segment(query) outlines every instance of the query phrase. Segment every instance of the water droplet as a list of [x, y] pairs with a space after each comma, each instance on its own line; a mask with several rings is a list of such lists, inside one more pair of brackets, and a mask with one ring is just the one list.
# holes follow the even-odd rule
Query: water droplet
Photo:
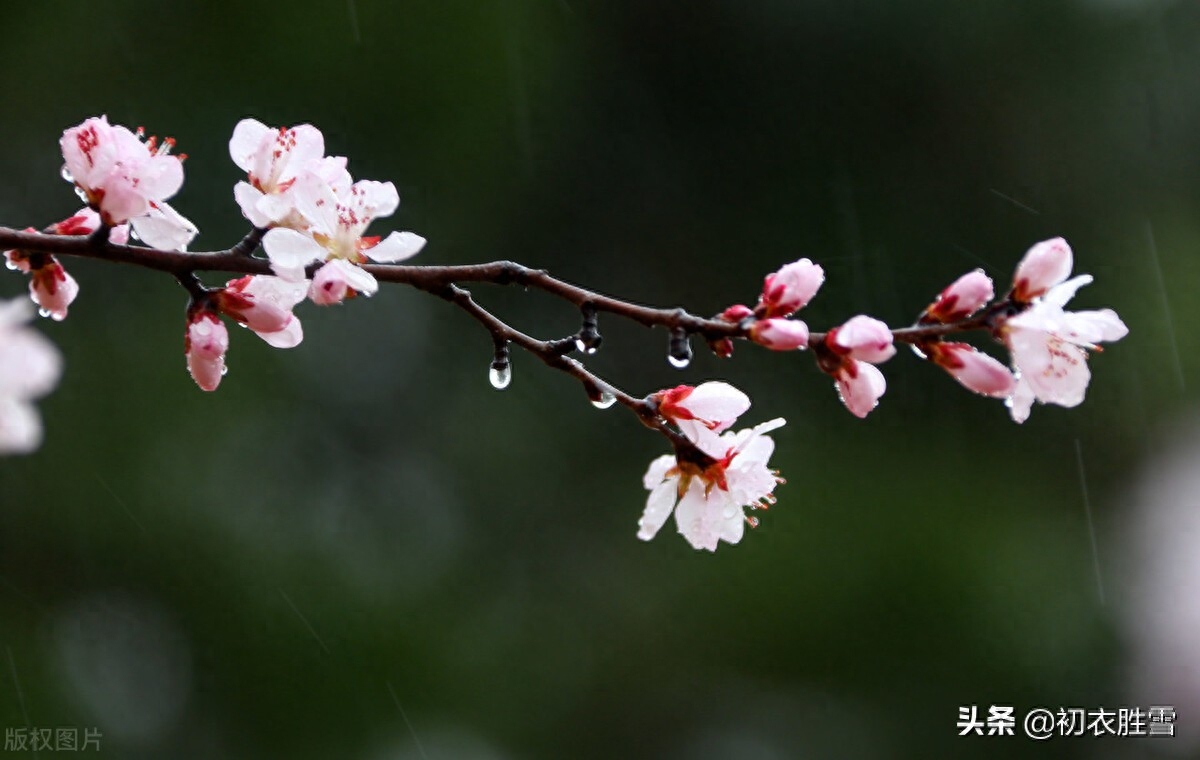
[[910, 346], [913, 353], [919, 358], [923, 360], [927, 359], [927, 355], [916, 345], [914, 344]]
[[221, 370], [221, 376], [225, 376], [228, 372], [228, 366], [226, 365], [222, 365]]
[[750, 516], [746, 518], [746, 522], [748, 523], [751, 528], [757, 528], [760, 523], [759, 519], [756, 517]]
[[607, 409], [613, 406], [616, 402], [616, 398], [614, 394], [606, 391], [602, 391], [599, 397], [591, 401], [593, 406], [598, 409]]
[[132, 224], [129, 226], [128, 235], [129, 239], [134, 240], [139, 240], [141, 239], [133, 225]]
[[86, 192], [80, 187], [76, 186], [75, 191], [76, 194], [86, 205], [89, 201]]
[[587, 347], [581, 338], [576, 338], [575, 341], [576, 350], [582, 353], [587, 353]]
[[47, 318], [51, 317], [51, 313], [50, 310], [43, 308], [39, 308], [38, 313], [40, 317]]
[[6, 259], [6, 267], [10, 270], [16, 271], [19, 268], [15, 262]]
[[511, 381], [511, 365], [505, 365], [501, 367], [494, 366], [490, 368], [489, 375], [489, 380], [492, 387], [498, 390], [502, 390], [507, 388]]
[[74, 178], [68, 167], [64, 164], [62, 168], [60, 173], [62, 178], [69, 183], [74, 183]]
[[684, 329], [677, 328], [672, 330], [668, 348], [668, 359], [671, 365], [678, 369], [687, 368], [693, 356], [688, 333]]

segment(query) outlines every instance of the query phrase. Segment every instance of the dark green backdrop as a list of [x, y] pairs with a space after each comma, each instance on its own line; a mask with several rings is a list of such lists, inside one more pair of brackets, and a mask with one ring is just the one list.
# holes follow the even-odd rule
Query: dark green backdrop
[[[595, 368], [633, 392], [720, 377], [752, 394], [751, 423], [784, 415], [775, 462], [789, 479], [759, 530], [713, 556], [693, 552], [669, 527], [650, 545], [635, 540], [644, 467], [664, 446], [622, 410], [594, 411], [576, 384], [518, 353], [509, 391], [488, 387], [489, 337], [444, 303], [397, 287], [338, 308], [301, 307], [307, 339], [287, 353], [234, 330], [227, 377], [217, 394], [198, 392], [183, 367], [183, 293], [168, 277], [96, 262], [69, 262], [83, 289], [66, 322], [39, 324], [66, 355], [64, 382], [41, 406], [49, 435], [40, 452], [0, 463], [0, 725], [100, 727], [105, 756], [137, 758], [713, 758], [1146, 757], [1162, 740], [957, 738], [959, 705], [1134, 705], [1128, 683], [1141, 623], [1126, 615], [1137, 475], [1194, 403], [1196, 286], [1200, 281], [1200, 7], [1190, 2], [1000, 0], [589, 2], [582, 0], [135, 3], [49, 0], [0, 7], [0, 224], [41, 226], [72, 213], [77, 201], [59, 176], [58, 134], [91, 114], [177, 137], [189, 179], [174, 204], [201, 227], [200, 249], [226, 246], [244, 233], [226, 143], [238, 119], [317, 124], [357, 177], [394, 180], [402, 209], [373, 230], [413, 229], [430, 239], [420, 263], [467, 263], [510, 257], [615, 295], [708, 313], [755, 296], [765, 272], [804, 255], [825, 265], [828, 283], [804, 316], [821, 329], [862, 311], [902, 325], [953, 277], [981, 265], [1002, 284], [1030, 243], [1061, 233], [1097, 281], [1076, 303], [1117, 308], [1132, 334], [1093, 360], [1094, 383], [1081, 409], [1037, 408], [1024, 426], [903, 352], [887, 365], [888, 395], [866, 422], [851, 418], [808, 356], [741, 349], [731, 363], [703, 354], [682, 374], [665, 362], [666, 334], [606, 319]], [[523, 328], [551, 338], [577, 329], [573, 309], [538, 294], [478, 287], [477, 296]], [[1077, 454], [1081, 452], [1098, 542], [1093, 555]], [[1196, 737], [1196, 717], [1180, 706], [1180, 733]], [[20, 294], [23, 280], [7, 273], [0, 295]]]

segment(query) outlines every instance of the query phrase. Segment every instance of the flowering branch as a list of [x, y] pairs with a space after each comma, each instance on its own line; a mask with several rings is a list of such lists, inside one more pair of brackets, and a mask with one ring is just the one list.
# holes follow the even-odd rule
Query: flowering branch
[[[729, 429], [751, 404], [744, 393], [720, 381], [678, 386], [638, 398], [590, 371], [572, 352], [590, 356], [602, 345], [598, 315], [607, 314], [669, 331], [668, 360], [679, 369], [689, 365], [691, 336], [700, 336], [718, 356], [731, 357], [737, 339], [778, 351], [810, 350], [819, 369], [833, 378], [842, 403], [858, 418], [872, 412], [887, 386], [879, 366], [896, 354], [895, 343], [905, 343], [975, 393], [1004, 400], [1017, 423], [1026, 419], [1034, 400], [1072, 407], [1081, 402], [1088, 383], [1087, 350], [1125, 336], [1127, 329], [1113, 311], [1067, 312], [1062, 307], [1091, 276], [1069, 278], [1074, 259], [1065, 241], [1056, 238], [1033, 246], [1017, 267], [1012, 289], [997, 300], [991, 280], [979, 270], [964, 275], [941, 292], [911, 326], [894, 328], [863, 314], [821, 333], [793, 316], [815, 296], [825, 280], [822, 267], [803, 258], [766, 277], [755, 307], [737, 304], [708, 319], [681, 309], [655, 308], [604, 295], [511, 261], [451, 266], [402, 264], [422, 249], [426, 240], [410, 232], [394, 232], [384, 239], [363, 234], [374, 218], [392, 214], [400, 201], [392, 183], [351, 180], [345, 158], [324, 156], [324, 137], [311, 125], [273, 130], [249, 118], [236, 126], [229, 154], [248, 178], [236, 184], [233, 195], [253, 229], [229, 249], [204, 252], [185, 251], [198, 230], [165, 202], [182, 185], [182, 157], [169, 154], [173, 146], [108, 123], [102, 116], [66, 130], [60, 143], [66, 164], [63, 174], [87, 205], [79, 213], [40, 232], [0, 227], [0, 244], [10, 268], [30, 274], [30, 296], [46, 316], [63, 319], [80, 289], [56, 257], [82, 257], [133, 265], [173, 275], [189, 294], [184, 347], [190, 372], [202, 390], [216, 390], [224, 374], [229, 338], [222, 316], [243, 323], [272, 346], [291, 349], [303, 340], [302, 328], [292, 310], [305, 298], [318, 305], [338, 304], [355, 295], [372, 296], [382, 282], [406, 285], [437, 296], [463, 310], [489, 332], [495, 346], [489, 374], [493, 386], [502, 390], [511, 382], [510, 346], [517, 346], [579, 381], [595, 407], [623, 406], [670, 441], [674, 453], [654, 460], [643, 481], [650, 493], [638, 535], [649, 540], [673, 512], [681, 534], [696, 548], [714, 550], [720, 540], [735, 544], [757, 519], [744, 513], [774, 503], [773, 488], [783, 480], [766, 465], [775, 445], [767, 433], [785, 424], [781, 418], [735, 433]], [[17, 305], [0, 303], [0, 452], [30, 451], [41, 441], [40, 423], [30, 403], [55, 385], [61, 366], [56, 350], [24, 326], [27, 316]], [[543, 340], [519, 331], [479, 304], [463, 285], [484, 283], [535, 288], [574, 305], [581, 313], [581, 329], [563, 339]], [[948, 336], [983, 332], [1008, 348], [1013, 369], [966, 343], [947, 341]], [[221, 287], [207, 287], [197, 275], [210, 271], [241, 276]]]

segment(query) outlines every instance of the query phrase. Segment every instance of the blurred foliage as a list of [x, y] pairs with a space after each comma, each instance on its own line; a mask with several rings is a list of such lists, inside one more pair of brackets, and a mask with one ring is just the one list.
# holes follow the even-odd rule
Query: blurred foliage
[[[1118, 576], [1099, 598], [1075, 452], [1082, 451], [1103, 566], [1121, 550], [1122, 493], [1162, 426], [1193, 402], [1200, 230], [1200, 5], [1112, 0], [585, 2], [581, 0], [142, 3], [138, 1], [5, 3], [0, 224], [41, 226], [75, 211], [75, 197], [58, 178], [60, 130], [95, 114], [178, 138], [189, 180], [174, 204], [203, 230], [197, 249], [224, 247], [243, 234], [225, 142], [238, 119], [317, 124], [357, 177], [395, 180], [404, 202], [391, 225], [428, 236], [423, 264], [512, 258], [616, 295], [708, 313], [755, 296], [764, 273], [803, 255], [826, 265], [828, 285], [803, 316], [818, 330], [861, 311], [904, 324], [952, 278], [979, 265], [1002, 283], [1031, 242], [1061, 233], [1097, 282], [1078, 296], [1080, 307], [1115, 306], [1133, 333], [1092, 362], [1096, 380], [1082, 409], [1037, 408], [1025, 426], [905, 354], [888, 364], [889, 393], [868, 421], [851, 419], [808, 358], [741, 349], [731, 363], [703, 354], [682, 374], [665, 363], [666, 335], [602, 319], [606, 346], [591, 364], [634, 393], [720, 376], [752, 394], [751, 423], [784, 415], [775, 461], [789, 480], [759, 529], [713, 556], [694, 553], [669, 527], [649, 546], [634, 539], [644, 467], [664, 446], [623, 411], [595, 412], [575, 383], [516, 353], [512, 388], [501, 394], [488, 387], [489, 338], [449, 306], [398, 287], [336, 309], [303, 308], [306, 342], [282, 353], [237, 330], [220, 392], [200, 394], [183, 369], [183, 292], [167, 277], [86, 260], [69, 263], [84, 289], [64, 324], [41, 323], [68, 358], [63, 385], [41, 404], [49, 437], [37, 455], [0, 461], [0, 724], [100, 726], [105, 756], [139, 758], [647, 757], [692, 758], [1092, 756], [1096, 742], [957, 739], [958, 705], [1089, 706], [1125, 704]], [[551, 338], [578, 327], [571, 309], [538, 294], [479, 287], [476, 294], [520, 327]], [[25, 284], [10, 274], [0, 294], [17, 295]]]

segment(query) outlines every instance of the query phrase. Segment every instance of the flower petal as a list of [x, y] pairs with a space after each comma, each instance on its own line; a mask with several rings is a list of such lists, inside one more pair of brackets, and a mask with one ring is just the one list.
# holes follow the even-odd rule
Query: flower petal
[[305, 280], [305, 266], [314, 261], [323, 260], [327, 254], [327, 250], [310, 236], [287, 228], [275, 228], [268, 231], [264, 236], [262, 243], [271, 263], [272, 270], [281, 278], [288, 281], [297, 282]]
[[405, 260], [419, 253], [426, 244], [426, 239], [411, 232], [392, 232], [389, 236], [375, 246], [364, 252], [372, 260], [382, 263], [394, 263]]

